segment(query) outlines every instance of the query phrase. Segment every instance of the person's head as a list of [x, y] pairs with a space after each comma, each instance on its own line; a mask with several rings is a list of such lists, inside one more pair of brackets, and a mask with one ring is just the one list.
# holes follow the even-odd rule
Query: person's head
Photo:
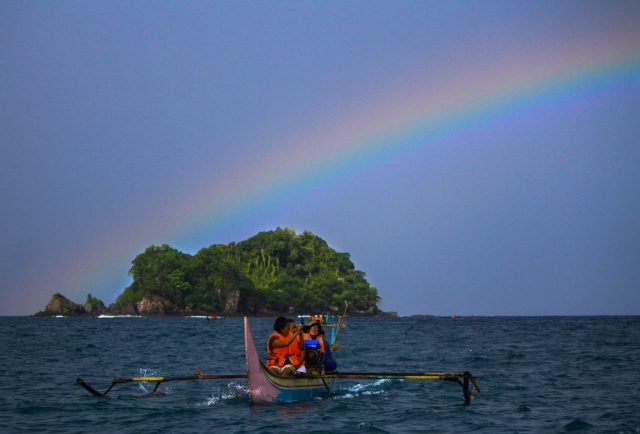
[[287, 332], [288, 328], [288, 322], [286, 318], [281, 316], [277, 318], [276, 319], [273, 327], [275, 331], [279, 333], [284, 334]]
[[288, 320], [287, 318], [287, 331], [292, 332], [295, 328], [296, 327], [295, 320], [289, 318]]
[[319, 322], [314, 322], [310, 324], [309, 325], [309, 334], [314, 338], [322, 334], [322, 330], [321, 326]]

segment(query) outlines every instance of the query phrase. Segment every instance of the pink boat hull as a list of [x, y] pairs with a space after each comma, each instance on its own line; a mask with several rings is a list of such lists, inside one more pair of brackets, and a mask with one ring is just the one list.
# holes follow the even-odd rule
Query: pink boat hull
[[279, 377], [270, 373], [258, 355], [249, 326], [248, 318], [244, 316], [244, 331], [249, 397], [252, 402], [292, 402], [310, 399], [330, 392], [330, 381], [322, 378]]

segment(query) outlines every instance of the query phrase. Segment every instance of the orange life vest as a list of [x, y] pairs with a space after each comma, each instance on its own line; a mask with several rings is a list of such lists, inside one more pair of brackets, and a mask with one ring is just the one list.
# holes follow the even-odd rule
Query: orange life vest
[[281, 347], [271, 347], [271, 340], [276, 339], [285, 342], [290, 338], [290, 334], [282, 335], [277, 332], [273, 332], [270, 336], [267, 342], [267, 366], [269, 367], [275, 365], [280, 367], [284, 366], [287, 362], [296, 366], [300, 360], [301, 352], [298, 346], [299, 344], [297, 336], [289, 346]]
[[299, 362], [301, 358], [301, 353], [299, 337], [297, 336], [289, 346], [288, 349], [288, 355], [290, 362], [294, 365], [298, 365]]

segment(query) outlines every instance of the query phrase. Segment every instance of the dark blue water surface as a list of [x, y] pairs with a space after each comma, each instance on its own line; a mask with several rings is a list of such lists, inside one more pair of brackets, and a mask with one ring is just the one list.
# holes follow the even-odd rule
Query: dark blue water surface
[[[245, 380], [165, 383], [158, 395], [143, 397], [153, 384], [117, 385], [110, 398], [94, 397], [73, 382], [79, 376], [103, 391], [114, 377], [191, 374], [195, 365], [207, 373], [243, 373], [245, 368], [242, 318], [225, 318], [214, 321], [194, 318], [52, 318], [4, 317], [0, 319], [0, 432], [294, 432], [536, 432], [564, 432], [571, 431], [640, 433], [640, 317], [493, 317], [413, 319], [347, 318], [347, 327], [340, 332], [338, 356], [340, 371], [469, 371], [478, 376], [482, 391], [470, 406], [464, 406], [460, 387], [453, 383], [391, 380], [340, 382], [333, 395], [302, 403], [250, 405]], [[272, 318], [251, 318], [255, 342], [264, 343], [272, 324]]]

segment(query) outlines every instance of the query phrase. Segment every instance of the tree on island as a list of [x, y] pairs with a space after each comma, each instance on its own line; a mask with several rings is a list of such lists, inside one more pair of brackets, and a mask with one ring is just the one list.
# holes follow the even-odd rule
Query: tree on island
[[168, 245], [150, 246], [132, 261], [132, 266], [129, 272], [133, 281], [116, 300], [115, 309], [133, 305], [146, 299], [159, 301], [175, 306], [175, 312], [200, 311], [233, 313], [310, 312], [337, 311], [344, 301], [350, 302], [355, 311], [363, 313], [378, 313], [377, 303], [380, 299], [375, 288], [371, 287], [365, 277], [365, 273], [355, 269], [348, 253], [337, 252], [319, 237], [307, 231], [297, 235], [293, 229], [276, 228], [272, 231], [261, 232], [242, 242], [227, 244], [216, 244], [202, 249], [194, 255], [183, 253]]

